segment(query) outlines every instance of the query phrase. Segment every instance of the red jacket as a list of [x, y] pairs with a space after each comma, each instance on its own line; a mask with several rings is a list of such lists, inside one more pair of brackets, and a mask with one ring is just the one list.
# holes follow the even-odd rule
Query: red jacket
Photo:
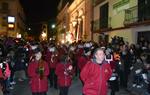
[[58, 54], [56, 57], [56, 53], [54, 57], [53, 54], [54, 53], [47, 51], [47, 52], [45, 58], [46, 62], [48, 62], [50, 68], [55, 69], [57, 64], [58, 58]]
[[80, 56], [78, 59], [78, 66], [81, 71], [82, 69], [86, 63], [91, 59], [89, 58], [88, 58], [85, 56]]
[[0, 78], [4, 78], [4, 76], [2, 72], [2, 69], [0, 67]]
[[[56, 67], [56, 68], [55, 72], [57, 76], [57, 81], [59, 86], [62, 87], [69, 87], [71, 84], [73, 72], [73, 68], [72, 70], [68, 70], [69, 66], [73, 66], [69, 63], [58, 63]], [[66, 70], [67, 74], [64, 73]]]
[[43, 77], [44, 75], [43, 79], [40, 79], [40, 76], [37, 72], [38, 69], [37, 69], [39, 65], [40, 64], [35, 61], [31, 61], [33, 62], [29, 63], [28, 70], [28, 74], [30, 78], [30, 85], [32, 92], [44, 92], [48, 91], [48, 81], [47, 77], [49, 74], [49, 70], [48, 63], [47, 63], [44, 61], [43, 60], [44, 64], [43, 62], [44, 66], [44, 70]]
[[101, 65], [98, 64], [91, 61], [89, 61], [84, 67], [81, 72], [80, 74], [81, 80], [82, 80], [84, 84], [83, 89], [83, 94], [86, 95], [107, 95], [107, 79], [108, 81], [111, 76], [112, 72], [110, 65], [108, 63], [104, 63]]

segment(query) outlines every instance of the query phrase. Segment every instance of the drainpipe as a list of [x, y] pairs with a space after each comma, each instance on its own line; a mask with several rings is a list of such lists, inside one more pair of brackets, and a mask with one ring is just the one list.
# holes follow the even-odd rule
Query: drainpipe
[[91, 39], [93, 42], [93, 38], [94, 34], [93, 36], [94, 32], [93, 34], [94, 30], [94, 0], [89, 0], [92, 2], [89, 4], [93, 4], [91, 6]]

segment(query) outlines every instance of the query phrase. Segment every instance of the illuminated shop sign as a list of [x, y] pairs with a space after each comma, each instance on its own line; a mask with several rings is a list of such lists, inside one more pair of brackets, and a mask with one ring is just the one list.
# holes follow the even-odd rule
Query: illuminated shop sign
[[15, 17], [11, 16], [8, 16], [8, 23], [15, 23]]

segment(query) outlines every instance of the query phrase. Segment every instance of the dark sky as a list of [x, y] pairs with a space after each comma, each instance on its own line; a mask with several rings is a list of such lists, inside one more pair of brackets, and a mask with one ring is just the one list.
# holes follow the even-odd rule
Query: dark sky
[[33, 22], [46, 21], [50, 19], [55, 18], [57, 13], [57, 7], [60, 0], [20, 0], [23, 6], [27, 17], [26, 17], [29, 22]]
[[27, 34], [32, 35], [38, 37], [41, 33], [41, 22], [46, 21], [48, 21], [51, 25], [56, 17], [57, 13], [57, 7], [60, 0], [20, 0], [21, 3], [24, 9], [26, 15], [27, 25], [28, 25], [30, 26], [27, 26], [31, 28], [31, 31]]

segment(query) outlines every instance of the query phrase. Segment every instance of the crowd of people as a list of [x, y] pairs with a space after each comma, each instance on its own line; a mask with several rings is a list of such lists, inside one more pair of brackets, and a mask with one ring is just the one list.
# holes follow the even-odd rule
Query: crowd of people
[[29, 78], [29, 82], [32, 93], [32, 95], [47, 95], [48, 87], [49, 86], [59, 90], [59, 95], [68, 95], [69, 88], [72, 84], [73, 77], [76, 77], [80, 79], [83, 85], [83, 95], [107, 95], [109, 87], [111, 90], [111, 95], [115, 95], [115, 93], [119, 91], [119, 88], [122, 88], [126, 90], [131, 90], [127, 88], [135, 88], [137, 89], [142, 88], [146, 89], [145, 95], [149, 95], [150, 93], [150, 42], [142, 37], [139, 40], [137, 44], [130, 44], [124, 41], [122, 37], [115, 36], [110, 43], [100, 44], [101, 42], [99, 44], [92, 41], [85, 42], [81, 41], [75, 42], [71, 44], [58, 44], [53, 41], [47, 42], [43, 42], [31, 41], [29, 42], [16, 39], [8, 38], [4, 40], [1, 40], [0, 45], [0, 89], [4, 94], [9, 93], [9, 89], [13, 89], [15, 84], [16, 76], [19, 81], [24, 81], [24, 79]]

